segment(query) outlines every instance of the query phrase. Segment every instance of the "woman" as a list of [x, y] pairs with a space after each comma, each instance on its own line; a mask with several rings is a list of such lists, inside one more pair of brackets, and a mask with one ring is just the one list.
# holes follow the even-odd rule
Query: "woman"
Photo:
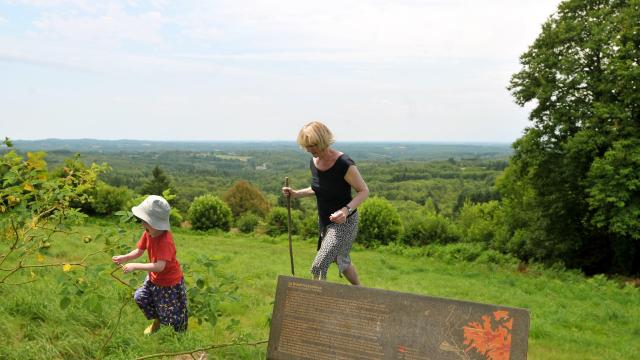
[[[327, 271], [332, 262], [337, 262], [340, 271], [352, 285], [361, 285], [355, 267], [351, 262], [349, 254], [357, 234], [358, 218], [357, 207], [368, 197], [369, 191], [353, 160], [349, 156], [330, 147], [335, 142], [332, 133], [325, 125], [319, 122], [311, 122], [303, 127], [298, 134], [297, 143], [314, 157], [310, 160], [310, 168], [312, 176], [312, 183], [310, 187], [297, 190], [286, 187], [282, 188], [283, 195], [297, 198], [316, 195], [319, 220], [320, 235], [317, 254], [311, 268], [311, 272], [314, 279], [326, 279]], [[352, 188], [356, 191], [356, 196], [352, 197]]]

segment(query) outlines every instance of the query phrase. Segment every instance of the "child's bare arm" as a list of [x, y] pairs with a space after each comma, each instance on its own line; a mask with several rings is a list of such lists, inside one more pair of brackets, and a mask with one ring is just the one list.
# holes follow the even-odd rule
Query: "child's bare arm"
[[124, 255], [117, 255], [112, 257], [112, 261], [118, 264], [121, 264], [129, 260], [135, 259], [141, 256], [144, 252], [144, 250], [138, 249], [136, 248], [129, 253]]
[[123, 271], [126, 273], [133, 271], [139, 270], [151, 272], [162, 272], [166, 265], [166, 261], [162, 260], [158, 260], [157, 262], [153, 263], [129, 263], [122, 266]]

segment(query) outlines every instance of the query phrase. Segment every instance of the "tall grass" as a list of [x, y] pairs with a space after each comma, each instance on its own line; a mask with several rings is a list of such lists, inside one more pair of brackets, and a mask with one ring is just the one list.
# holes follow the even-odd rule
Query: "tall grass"
[[[114, 280], [109, 274], [113, 268], [108, 253], [91, 258], [87, 270], [96, 272], [99, 283], [78, 296], [63, 310], [59, 304], [66, 276], [82, 274], [84, 270], [75, 268], [68, 274], [57, 268], [38, 271], [35, 282], [13, 286], [0, 286], [0, 313], [1, 359], [129, 359], [151, 354], [191, 350], [215, 344], [251, 342], [268, 339], [269, 325], [278, 274], [290, 275], [287, 239], [255, 235], [220, 233], [199, 233], [179, 229], [174, 233], [180, 262], [188, 266], [196, 257], [204, 255], [216, 261], [218, 271], [232, 278], [238, 289], [236, 296], [226, 299], [218, 308], [221, 316], [216, 324], [190, 322], [188, 332], [178, 335], [166, 327], [152, 336], [143, 336], [142, 331], [149, 324], [130, 297], [131, 290]], [[517, 263], [494, 254], [474, 254], [474, 248], [443, 248], [409, 249], [393, 246], [370, 250], [356, 246], [351, 254], [365, 286], [432, 296], [526, 308], [531, 311], [531, 327], [529, 337], [529, 359], [635, 359], [640, 352], [640, 290], [599, 276], [587, 278], [576, 272], [544, 269], [536, 266], [518, 270]], [[103, 247], [98, 241], [85, 245], [79, 235], [56, 239], [45, 261], [55, 258], [76, 259]], [[210, 359], [264, 359], [266, 354], [266, 343], [255, 346], [236, 346], [208, 351]], [[315, 242], [294, 239], [295, 275], [308, 278], [308, 269], [315, 254]], [[144, 273], [118, 274], [123, 280], [138, 283], [144, 278]], [[83, 233], [94, 233], [110, 223], [103, 222], [78, 229]], [[125, 238], [132, 248], [140, 230], [133, 227]], [[346, 283], [332, 266], [328, 281]]]

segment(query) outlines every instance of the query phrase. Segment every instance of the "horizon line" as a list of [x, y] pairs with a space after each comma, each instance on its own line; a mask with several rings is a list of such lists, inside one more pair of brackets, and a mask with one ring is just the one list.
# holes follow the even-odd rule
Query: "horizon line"
[[[198, 140], [194, 139], [190, 140], [144, 139], [134, 139], [130, 138], [112, 139], [86, 138], [53, 138], [31, 139], [9, 139], [13, 142], [28, 142], [51, 141], [89, 141], [112, 142], [127, 142], [125, 141], [138, 142], [165, 143], [291, 143], [296, 144], [295, 140], [290, 140], [276, 139], [272, 140], [256, 139], [214, 140]], [[510, 141], [466, 140], [340, 140], [335, 143], [399, 143], [422, 144], [491, 144], [510, 145], [516, 140]]]

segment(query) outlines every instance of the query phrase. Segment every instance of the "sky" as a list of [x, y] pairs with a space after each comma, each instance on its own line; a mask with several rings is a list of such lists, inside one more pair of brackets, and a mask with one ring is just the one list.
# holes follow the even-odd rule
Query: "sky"
[[514, 142], [528, 125], [529, 108], [517, 106], [507, 88], [511, 76], [520, 69], [519, 59], [540, 33], [542, 24], [555, 12], [561, 0], [261, 0], [143, 1], [47, 0], [0, 0], [0, 136], [15, 139], [76, 138], [190, 141], [294, 140], [302, 126], [311, 121], [322, 121], [332, 130], [337, 141], [495, 142]]

